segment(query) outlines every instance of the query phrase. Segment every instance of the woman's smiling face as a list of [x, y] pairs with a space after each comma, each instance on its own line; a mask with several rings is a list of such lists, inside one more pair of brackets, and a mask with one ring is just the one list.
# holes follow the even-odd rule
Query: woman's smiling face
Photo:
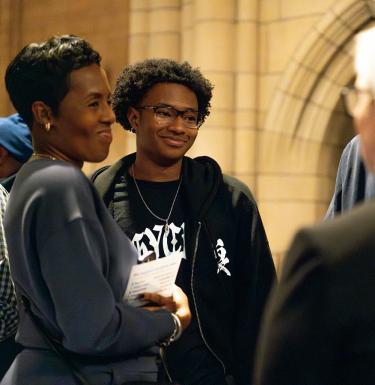
[[60, 153], [64, 154], [68, 159], [74, 163], [81, 163], [85, 161], [94, 162], [99, 162], [103, 160], [107, 157], [112, 139], [111, 125], [116, 120], [110, 104], [111, 92], [105, 71], [98, 64], [93, 64], [76, 70], [74, 70], [70, 73], [68, 81], [69, 87], [69, 91], [62, 100], [58, 108], [58, 113], [54, 115], [51, 124], [51, 130], [49, 134], [50, 140], [49, 145], [54, 148]]

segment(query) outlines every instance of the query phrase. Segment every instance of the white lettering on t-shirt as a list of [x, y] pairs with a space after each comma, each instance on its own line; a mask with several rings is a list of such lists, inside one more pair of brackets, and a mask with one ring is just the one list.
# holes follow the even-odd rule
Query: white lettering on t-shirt
[[164, 231], [164, 225], [154, 225], [152, 229], [146, 227], [142, 233], [136, 233], [132, 239], [132, 241], [138, 252], [138, 261], [141, 262], [145, 261], [151, 254], [155, 253], [155, 260], [163, 256], [168, 256], [172, 254], [180, 254], [181, 258], [186, 259], [185, 246], [185, 238], [184, 233], [185, 229], [185, 225], [183, 222], [179, 227], [172, 222], [168, 224], [169, 228], [168, 235]]

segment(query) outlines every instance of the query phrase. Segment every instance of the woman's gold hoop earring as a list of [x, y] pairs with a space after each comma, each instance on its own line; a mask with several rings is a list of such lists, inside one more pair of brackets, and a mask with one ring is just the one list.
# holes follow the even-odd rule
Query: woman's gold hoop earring
[[50, 122], [46, 122], [48, 123], [45, 123], [45, 128], [47, 132], [49, 132], [51, 127], [51, 126]]

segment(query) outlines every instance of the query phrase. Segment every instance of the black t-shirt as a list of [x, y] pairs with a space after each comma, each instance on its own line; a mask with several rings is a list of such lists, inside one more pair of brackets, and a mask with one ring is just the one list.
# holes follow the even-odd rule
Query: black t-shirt
[[[115, 185], [114, 200], [112, 208], [113, 215], [138, 250], [138, 259], [139, 263], [147, 262], [147, 260], [164, 257], [176, 252], [181, 254], [181, 263], [176, 282], [182, 289], [188, 297], [192, 315], [192, 321], [179, 340], [168, 347], [167, 365], [173, 379], [185, 384], [195, 383], [210, 384], [210, 378], [219, 385], [221, 383], [218, 379], [223, 377], [223, 370], [220, 364], [208, 350], [201, 337], [197, 320], [195, 315], [191, 287], [191, 256], [186, 256], [185, 247], [185, 216], [182, 187], [179, 191], [168, 222], [169, 230], [167, 235], [164, 228], [165, 222], [150, 214], [150, 210], [161, 218], [167, 218], [179, 184], [179, 180], [168, 182], [156, 182], [137, 180], [137, 184], [143, 197], [144, 203], [137, 190], [133, 179], [129, 174], [125, 174]], [[128, 207], [128, 212], [126, 212], [124, 201]], [[186, 379], [183, 383], [182, 378]]]
[[[137, 249], [140, 263], [147, 261], [151, 254], [155, 253], [150, 259], [156, 259], [171, 255], [173, 253], [181, 254], [182, 262], [186, 261], [184, 234], [184, 217], [180, 193], [178, 194], [171, 213], [168, 223], [169, 231], [165, 232], [165, 222], [152, 215], [143, 202], [135, 186], [133, 179], [128, 178], [129, 203], [130, 215], [133, 219], [133, 228], [129, 230], [128, 235]], [[161, 218], [167, 218], [180, 181], [164, 182], [153, 182], [137, 180], [137, 183], [145, 202], [151, 211]], [[183, 262], [183, 267], [187, 264]]]
[[[186, 259], [185, 244], [185, 222], [181, 190], [177, 196], [168, 223], [169, 231], [165, 232], [165, 222], [152, 215], [142, 200], [136, 188], [133, 178], [128, 175], [126, 176], [127, 194], [120, 193], [121, 200], [128, 200], [128, 209], [129, 209], [127, 225], [125, 231], [135, 246], [138, 252], [138, 262], [141, 263], [171, 255], [173, 253], [178, 253], [181, 257], [181, 263], [176, 282], [188, 296], [190, 301], [192, 301], [190, 280], [191, 274], [191, 263]], [[156, 182], [137, 180], [137, 183], [143, 198], [149, 209], [155, 214], [161, 218], [167, 218], [180, 181], [162, 182]], [[119, 185], [116, 191], [123, 191]], [[115, 191], [115, 198], [119, 196]], [[118, 199], [115, 199], [118, 207]]]

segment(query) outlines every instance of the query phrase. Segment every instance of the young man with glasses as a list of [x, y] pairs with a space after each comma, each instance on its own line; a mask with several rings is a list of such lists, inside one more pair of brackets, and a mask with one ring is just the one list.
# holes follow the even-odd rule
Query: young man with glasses
[[256, 204], [248, 188], [236, 179], [223, 175], [218, 164], [209, 157], [188, 158], [184, 155], [192, 146], [205, 119], [209, 113], [213, 85], [186, 62], [181, 64], [171, 60], [159, 59], [146, 61], [126, 67], [118, 79], [113, 100], [113, 106], [118, 122], [136, 134], [136, 153], [126, 156], [109, 168], [100, 170], [93, 177], [94, 182], [116, 220], [137, 248], [139, 263], [177, 253], [181, 256], [182, 260], [176, 283], [187, 294], [192, 312], [192, 322], [180, 339], [168, 348], [163, 356], [166, 375], [184, 385], [224, 385], [230, 377], [239, 385], [251, 384], [254, 349], [264, 305], [275, 276], [274, 267], [267, 240]]
[[[324, 219], [331, 219], [339, 214], [349, 210], [358, 203], [372, 199], [375, 195], [375, 177], [372, 173], [368, 171], [363, 161], [360, 151], [360, 137], [357, 135], [347, 144], [343, 151], [339, 164], [336, 178], [335, 191]], [[345, 87], [342, 92], [347, 113], [353, 117], [355, 113], [355, 109], [358, 104], [363, 103], [372, 102], [371, 92], [365, 91], [361, 91], [353, 87]]]
[[[255, 385], [375, 385], [375, 308], [374, 304], [375, 286], [375, 202], [369, 202], [346, 214], [312, 228], [303, 229], [297, 234], [285, 259], [278, 287], [272, 294], [265, 313], [264, 322], [258, 345]], [[356, 129], [360, 139], [360, 150], [366, 165], [371, 173], [375, 174], [375, 106], [373, 100], [375, 93], [375, 27], [358, 35], [355, 54], [356, 84], [359, 96], [352, 111]]]

